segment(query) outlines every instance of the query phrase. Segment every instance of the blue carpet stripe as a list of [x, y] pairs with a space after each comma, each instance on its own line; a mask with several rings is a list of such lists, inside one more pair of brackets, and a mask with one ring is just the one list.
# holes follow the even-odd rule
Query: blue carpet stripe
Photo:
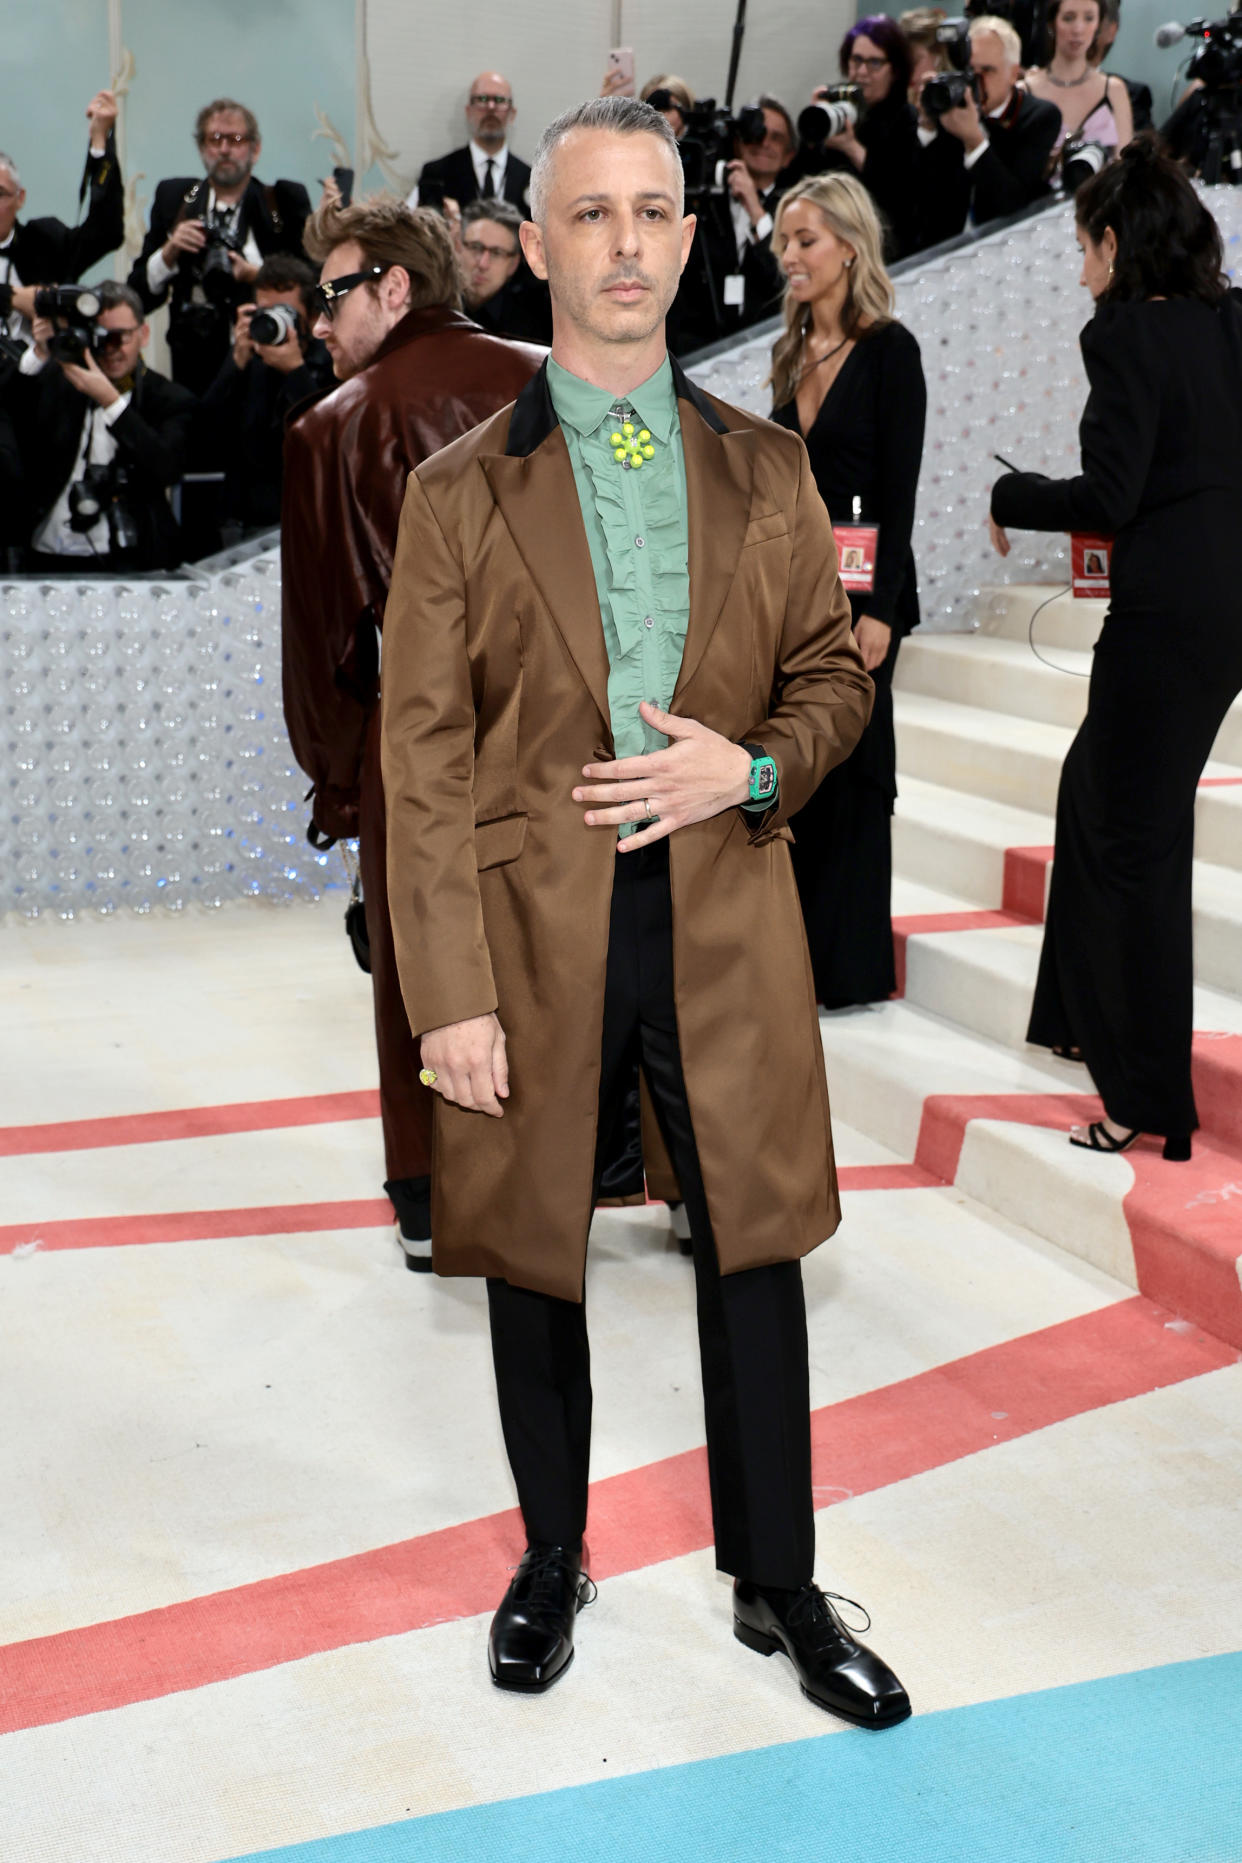
[[572, 1863], [589, 1858], [615, 1863], [874, 1863], [878, 1857], [901, 1863], [1242, 1863], [1242, 1651], [928, 1715], [881, 1734], [845, 1732], [422, 1818], [232, 1859], [228, 1863], [450, 1863]]

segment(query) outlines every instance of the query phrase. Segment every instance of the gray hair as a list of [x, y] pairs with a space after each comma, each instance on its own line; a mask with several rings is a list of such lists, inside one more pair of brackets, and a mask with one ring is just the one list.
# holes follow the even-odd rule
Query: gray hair
[[135, 289], [127, 284], [113, 280], [105, 280], [96, 287], [102, 313], [124, 305], [131, 310], [140, 324], [146, 320], [146, 312], [141, 298]]
[[545, 218], [550, 171], [557, 149], [569, 134], [578, 129], [600, 129], [619, 134], [647, 133], [656, 136], [664, 143], [676, 166], [679, 209], [684, 206], [684, 181], [677, 139], [665, 117], [643, 101], [619, 96], [596, 97], [565, 112], [546, 127], [539, 141], [533, 161], [530, 188], [531, 216], [541, 226]]
[[20, 191], [22, 185], [19, 172], [11, 156], [0, 150], [0, 168], [7, 170], [11, 177], [15, 188]]

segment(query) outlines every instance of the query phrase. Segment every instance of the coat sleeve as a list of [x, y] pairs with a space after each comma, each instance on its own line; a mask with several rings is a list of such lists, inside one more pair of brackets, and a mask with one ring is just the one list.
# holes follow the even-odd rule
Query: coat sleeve
[[1048, 192], [1047, 177], [1048, 160], [1060, 129], [1059, 112], [1051, 105], [1030, 97], [1024, 99], [1013, 130], [1007, 138], [991, 141], [971, 171], [974, 213], [977, 223], [1014, 213]]
[[153, 311], [167, 301], [171, 287], [171, 279], [157, 292], [152, 292], [148, 282], [148, 262], [153, 254], [164, 245], [175, 221], [179, 198], [176, 183], [161, 182], [157, 186], [152, 204], [150, 222], [141, 250], [131, 269], [127, 282], [139, 295], [147, 312]]
[[84, 177], [87, 194], [85, 217], [68, 234], [64, 278], [77, 280], [84, 271], [121, 246], [124, 238], [124, 192], [114, 133], [108, 132], [103, 155], [95, 156], [88, 152]]
[[771, 811], [748, 821], [752, 839], [766, 839], [804, 806], [831, 768], [844, 761], [856, 745], [870, 716], [875, 691], [853, 638], [850, 603], [839, 579], [837, 550], [828, 513], [814, 481], [805, 447], [799, 444], [799, 466], [787, 600], [778, 651], [768, 715], [743, 734], [775, 759], [779, 777], [779, 796]]
[[389, 901], [401, 986], [413, 1034], [495, 1011], [498, 1001], [484, 928], [475, 850], [473, 787], [476, 718], [467, 645], [467, 616], [464, 566], [450, 547], [416, 473], [408, 481], [386, 614], [382, 692], [382, 772], [387, 815]]
[[119, 447], [150, 481], [162, 487], [171, 486], [181, 478], [187, 467], [191, 431], [197, 411], [197, 401], [188, 391], [172, 383], [150, 384], [149, 379], [136, 407], [132, 402], [116, 420], [112, 430]]
[[881, 361], [877, 415], [879, 505], [875, 514], [880, 528], [874, 592], [863, 603], [863, 612], [893, 627], [899, 600], [910, 570], [912, 533], [923, 448], [926, 411], [926, 386], [917, 342], [900, 326], [894, 326]]
[[1112, 536], [1136, 516], [1150, 470], [1159, 422], [1159, 397], [1153, 377], [1155, 358], [1147, 356], [1137, 321], [1142, 305], [1105, 306], [1082, 333], [1082, 349], [1090, 390], [1080, 427], [1082, 473], [1075, 478], [1057, 481], [1035, 473], [1010, 473], [994, 484], [991, 505], [993, 519], [1003, 527], [1061, 532], [1086, 531]]

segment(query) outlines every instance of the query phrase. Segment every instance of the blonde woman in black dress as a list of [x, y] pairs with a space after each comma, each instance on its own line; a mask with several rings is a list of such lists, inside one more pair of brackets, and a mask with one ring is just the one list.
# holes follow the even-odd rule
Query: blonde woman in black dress
[[773, 420], [803, 435], [818, 488], [834, 524], [879, 525], [874, 588], [851, 596], [855, 637], [877, 689], [872, 720], [852, 756], [832, 773], [793, 822], [794, 857], [818, 999], [828, 1009], [883, 1000], [896, 989], [890, 914], [891, 870], [890, 823], [896, 792], [892, 678], [901, 639], [920, 622], [911, 537], [923, 442], [926, 394], [918, 344], [894, 316], [894, 290], [882, 263], [882, 228], [870, 195], [856, 177], [830, 173], [806, 179], [783, 196], [772, 239], [786, 278], [785, 327], [772, 352]]

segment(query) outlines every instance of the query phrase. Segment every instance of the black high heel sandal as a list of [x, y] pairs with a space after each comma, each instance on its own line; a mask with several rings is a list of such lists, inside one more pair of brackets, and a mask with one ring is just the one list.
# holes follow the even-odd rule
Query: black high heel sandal
[[[1121, 1139], [1114, 1138], [1102, 1121], [1093, 1121], [1086, 1127], [1086, 1138], [1076, 1137], [1071, 1131], [1070, 1142], [1075, 1147], [1108, 1154], [1121, 1154], [1128, 1150], [1143, 1135], [1140, 1129], [1134, 1129]], [[1192, 1156], [1192, 1144], [1190, 1134], [1174, 1134], [1166, 1137], [1161, 1155], [1169, 1162], [1188, 1162]]]

